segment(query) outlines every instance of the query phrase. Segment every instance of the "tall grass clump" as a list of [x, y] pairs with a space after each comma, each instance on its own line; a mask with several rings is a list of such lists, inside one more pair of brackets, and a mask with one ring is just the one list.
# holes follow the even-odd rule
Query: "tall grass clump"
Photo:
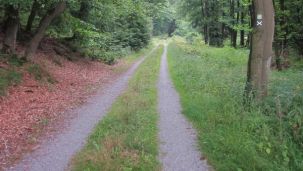
[[202, 151], [207, 157], [211, 165], [218, 171], [227, 171], [236, 170], [240, 171], [263, 170], [270, 171], [303, 170], [303, 107], [303, 87], [302, 70], [292, 69], [281, 72], [273, 72], [270, 83], [270, 96], [263, 102], [254, 102], [249, 109], [243, 106], [243, 96], [244, 86], [246, 79], [246, 68], [247, 64], [248, 50], [228, 48], [215, 48], [209, 47], [201, 43], [194, 43], [190, 45], [183, 41], [177, 39], [169, 45], [168, 54], [170, 71], [177, 89], [180, 94], [183, 108], [183, 112], [193, 123], [198, 130], [199, 134], [199, 144]]

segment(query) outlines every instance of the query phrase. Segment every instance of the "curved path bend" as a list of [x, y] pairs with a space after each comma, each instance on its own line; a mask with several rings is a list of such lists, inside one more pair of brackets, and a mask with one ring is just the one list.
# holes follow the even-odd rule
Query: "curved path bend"
[[[11, 171], [63, 171], [67, 169], [70, 160], [85, 144], [88, 137], [96, 125], [106, 114], [111, 107], [117, 97], [127, 88], [128, 82], [131, 77], [140, 64], [144, 61], [144, 57], [137, 62], [113, 84], [100, 91], [94, 96], [88, 100], [85, 104], [78, 108], [71, 111], [74, 117], [69, 121], [64, 130], [56, 135], [50, 139], [47, 139], [42, 142], [39, 149], [27, 155], [15, 166], [6, 170]], [[155, 50], [152, 50], [147, 56], [151, 54]]]
[[175, 89], [170, 78], [168, 69], [167, 58], [167, 45], [165, 45], [164, 52], [162, 56], [160, 73], [158, 85], [158, 109], [160, 116], [159, 124], [160, 154], [160, 159], [164, 171], [206, 171], [211, 170], [207, 164], [207, 160], [200, 160], [203, 158], [201, 154], [197, 148], [196, 139], [196, 133], [192, 126], [186, 119], [181, 112], [182, 111], [178, 94]]

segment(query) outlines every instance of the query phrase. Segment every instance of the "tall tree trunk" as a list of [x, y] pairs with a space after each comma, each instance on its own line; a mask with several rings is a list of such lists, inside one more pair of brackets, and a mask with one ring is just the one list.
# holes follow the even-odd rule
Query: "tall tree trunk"
[[[226, 35], [225, 33], [226, 29], [225, 31], [226, 27], [224, 23], [222, 23], [221, 29], [221, 33], [223, 38], [226, 38]], [[228, 36], [228, 35], [227, 34], [227, 36]]]
[[208, 44], [209, 42], [209, 30], [208, 23], [206, 21], [208, 17], [208, 2], [206, 1], [201, 0], [201, 11], [203, 26], [204, 38], [205, 44]]
[[206, 1], [208, 5], [208, 16], [209, 20], [210, 20], [208, 24], [209, 28], [209, 45], [211, 46], [222, 47], [223, 45], [222, 25], [222, 23], [218, 20], [220, 20], [221, 12], [221, 4], [215, 1]]
[[46, 15], [44, 16], [40, 22], [38, 29], [36, 33], [30, 42], [28, 47], [25, 53], [25, 56], [26, 58], [31, 60], [32, 55], [36, 52], [37, 49], [39, 44], [42, 39], [47, 28], [49, 26], [53, 19], [59, 15], [65, 10], [66, 6], [66, 1], [60, 1], [56, 6], [56, 7], [48, 11]]
[[18, 6], [16, 9], [13, 5], [9, 5], [6, 9], [6, 14], [7, 18], [5, 22], [5, 36], [3, 42], [3, 49], [2, 49], [4, 53], [15, 53], [16, 44], [17, 34], [19, 26], [19, 10]]
[[[246, 31], [242, 30], [240, 32], [240, 46], [243, 47], [245, 46], [245, 32]], [[241, 12], [241, 23], [243, 26], [244, 22], [244, 13]]]
[[87, 0], [81, 0], [80, 7], [78, 15], [80, 19], [84, 21], [88, 21], [90, 9], [91, 9], [91, 5], [90, 4], [91, 2]]
[[235, 0], [230, 0], [230, 16], [232, 21], [231, 24], [232, 26], [230, 28], [230, 34], [231, 46], [235, 48], [236, 48], [237, 44], [237, 31], [234, 27], [237, 23], [239, 19], [238, 20], [239, 15], [238, 17], [238, 11], [237, 14], [237, 18], [235, 18]]
[[205, 24], [204, 27], [204, 38], [205, 44], [208, 44], [209, 42], [209, 29], [207, 24]]
[[39, 9], [40, 5], [38, 1], [36, 0], [34, 0], [33, 4], [32, 5], [31, 11], [27, 21], [26, 30], [28, 32], [30, 32], [32, 28], [32, 25], [36, 16], [37, 12]]
[[247, 36], [246, 45], [245, 45], [248, 49], [251, 45], [251, 38], [252, 34], [249, 32], [248, 34], [247, 32]]
[[[236, 21], [236, 25], [240, 24], [239, 23], [240, 17], [240, 10], [239, 12], [240, 6], [240, 2], [241, 1], [237, 0], [237, 8], [236, 12], [237, 10]], [[236, 29], [235, 32], [233, 46], [234, 47], [236, 48], [237, 46], [238, 32]]]
[[235, 40], [236, 42], [235, 38], [235, 34], [236, 34], [234, 29], [233, 26], [235, 25], [235, 21], [233, 20], [235, 20], [234, 16], [235, 12], [235, 4], [234, 0], [230, 0], [230, 15], [232, 22], [231, 21], [230, 34], [230, 38], [231, 46], [234, 47], [235, 47]]
[[245, 32], [246, 31], [242, 30], [240, 32], [240, 46], [243, 47], [245, 46]]
[[267, 95], [268, 74], [269, 74], [272, 55], [273, 55], [272, 46], [274, 35], [274, 30], [275, 26], [274, 21], [274, 9], [272, 0], [253, 0], [251, 11], [251, 14], [253, 29], [251, 41], [251, 48], [248, 65], [247, 80], [245, 91], [246, 91], [246, 97], [252, 97], [260, 100]]
[[[245, 32], [246, 31], [242, 30], [240, 32], [240, 46], [243, 47], [245, 46]], [[240, 20], [242, 27], [245, 23], [244, 22], [245, 15], [243, 7], [243, 5], [241, 5], [240, 9], [241, 7]]]
[[287, 38], [289, 33], [288, 32], [287, 24], [287, 19], [285, 15], [285, 9], [286, 11], [285, 5], [285, 1], [283, 0], [279, 0], [279, 6], [275, 5], [275, 3], [274, 2], [275, 7], [280, 8], [278, 9], [282, 12], [282, 16], [276, 17], [276, 21], [277, 25], [281, 30], [283, 34], [282, 35], [278, 35], [277, 31], [275, 34], [275, 37], [274, 48], [275, 50], [275, 66], [277, 67], [278, 71], [282, 71], [285, 65], [288, 58], [288, 42]]

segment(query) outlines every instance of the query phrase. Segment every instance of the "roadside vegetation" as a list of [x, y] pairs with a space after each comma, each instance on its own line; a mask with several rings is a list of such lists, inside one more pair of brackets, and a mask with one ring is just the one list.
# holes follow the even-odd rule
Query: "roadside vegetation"
[[157, 109], [157, 93], [156, 86], [160, 65], [160, 58], [164, 48], [162, 46], [156, 50], [145, 60], [129, 83], [129, 87], [125, 93], [121, 95], [113, 106], [111, 110], [107, 115], [96, 127], [91, 135], [85, 148], [74, 157], [71, 168], [76, 171], [89, 170], [159, 170], [159, 164], [157, 158], [158, 154], [157, 123], [158, 118]]
[[243, 104], [243, 91], [245, 84], [248, 56], [249, 50], [243, 49], [235, 49], [230, 47], [218, 48], [210, 47], [198, 41], [190, 44], [180, 39], [176, 39], [169, 45], [168, 54], [170, 71], [177, 89], [180, 94], [184, 113], [198, 130], [200, 147], [210, 163], [217, 171], [244, 170], [271, 170], [275, 171], [296, 170], [303, 170], [303, 127], [302, 123], [303, 113], [303, 92], [302, 65], [298, 62], [291, 68], [282, 72], [274, 71], [271, 75], [269, 90], [269, 96], [263, 101], [253, 101], [249, 107]]
[[18, 59], [14, 54], [13, 56], [7, 55], [1, 55], [0, 53], [0, 63], [5, 60], [7, 63], [6, 65], [0, 66], [0, 96], [2, 96], [6, 95], [8, 87], [11, 86], [16, 85], [20, 83], [22, 79], [22, 75], [19, 70], [18, 72], [18, 67], [22, 66], [24, 62], [23, 61]]

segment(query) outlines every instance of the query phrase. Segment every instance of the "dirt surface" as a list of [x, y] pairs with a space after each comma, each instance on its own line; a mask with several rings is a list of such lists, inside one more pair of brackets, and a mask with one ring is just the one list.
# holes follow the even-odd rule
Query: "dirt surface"
[[27, 64], [17, 69], [23, 76], [22, 82], [15, 86], [11, 86], [8, 91], [6, 96], [0, 98], [0, 169], [10, 164], [19, 158], [21, 154], [36, 147], [40, 135], [48, 125], [62, 116], [64, 111], [80, 104], [96, 90], [95, 87], [99, 87], [115, 79], [118, 74], [113, 71], [116, 66], [107, 66], [101, 63], [82, 59], [78, 61], [70, 61], [54, 54], [52, 51], [45, 51], [39, 50], [35, 56], [36, 62], [43, 70], [43, 71], [51, 76], [55, 83], [50, 83], [44, 80], [37, 81], [27, 70], [32, 64]]
[[39, 171], [43, 170], [54, 171], [62, 171], [67, 168], [69, 161], [75, 153], [81, 149], [85, 143], [88, 136], [91, 132], [94, 127], [102, 118], [106, 113], [111, 106], [114, 101], [123, 91], [126, 87], [129, 79], [143, 60], [143, 59], [135, 63], [126, 73], [119, 77], [115, 83], [104, 88], [91, 98], [79, 108], [74, 109], [70, 111], [74, 117], [67, 123], [64, 130], [60, 131], [60, 133], [50, 137], [41, 142], [40, 148], [29, 154], [22, 159], [20, 163], [15, 166], [8, 169], [7, 170], [17, 171], [21, 170], [28, 171]]
[[196, 133], [191, 125], [181, 113], [181, 108], [178, 94], [174, 88], [171, 80], [169, 76], [167, 60], [167, 46], [165, 46], [164, 52], [162, 58], [161, 64], [160, 75], [158, 85], [158, 95], [159, 101], [158, 110], [160, 114], [159, 128], [160, 150], [160, 161], [162, 162], [163, 170], [166, 171], [205, 171], [210, 170], [206, 160], [201, 160], [203, 158], [196, 146]]

